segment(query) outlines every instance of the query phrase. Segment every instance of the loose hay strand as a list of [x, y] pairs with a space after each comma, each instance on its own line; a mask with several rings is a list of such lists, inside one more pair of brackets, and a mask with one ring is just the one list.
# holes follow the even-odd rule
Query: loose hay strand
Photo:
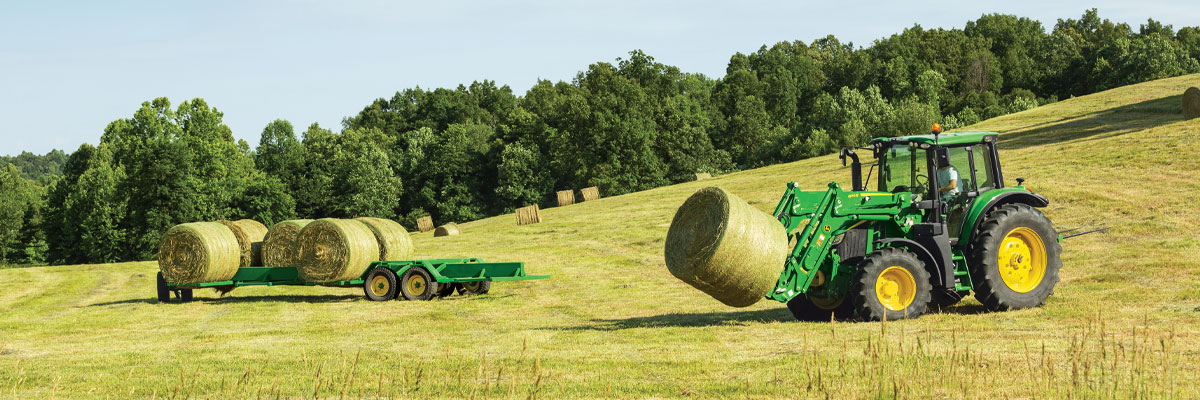
[[388, 219], [368, 217], [361, 217], [355, 219], [364, 224], [374, 234], [380, 248], [379, 259], [392, 261], [407, 260], [411, 259], [415, 253], [414, 245], [407, 230], [398, 222]]
[[326, 218], [314, 221], [303, 228], [299, 234], [300, 252], [297, 268], [302, 279], [310, 282], [327, 283], [352, 280], [360, 277], [370, 263], [379, 259], [380, 253], [378, 242], [374, 235], [366, 225], [358, 221]]
[[296, 266], [299, 258], [299, 244], [297, 240], [300, 231], [314, 220], [308, 219], [300, 219], [280, 222], [270, 228], [264, 238], [262, 248], [262, 255], [264, 266]]
[[678, 208], [668, 231], [664, 252], [667, 267], [673, 275], [727, 305], [735, 307], [746, 307], [760, 300], [773, 288], [788, 253], [788, 239], [784, 227], [769, 215], [754, 208], [735, 195], [717, 187], [708, 187], [695, 192]]
[[177, 284], [225, 281], [231, 279], [238, 269], [241, 261], [241, 250], [237, 238], [228, 226], [215, 222], [193, 222], [174, 226], [165, 234], [160, 242], [158, 257], [159, 265], [165, 280]]

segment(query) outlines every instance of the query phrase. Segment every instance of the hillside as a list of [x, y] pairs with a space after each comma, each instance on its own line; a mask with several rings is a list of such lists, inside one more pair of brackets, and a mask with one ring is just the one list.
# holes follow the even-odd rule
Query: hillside
[[1196, 150], [1200, 120], [1183, 121], [1178, 110], [1183, 88], [1200, 85], [1198, 74], [1114, 89], [998, 118], [967, 128], [1001, 131], [1001, 156], [1007, 178], [1026, 177], [1028, 186], [1052, 200], [1045, 212], [1060, 228], [1107, 224], [1113, 230], [1064, 242], [1062, 281], [1044, 308], [987, 314], [974, 299], [913, 321], [796, 323], [783, 305], [766, 300], [746, 309], [728, 308], [669, 275], [663, 263], [663, 241], [674, 210], [690, 193], [709, 184], [726, 188], [764, 211], [773, 207], [788, 180], [816, 190], [830, 180], [849, 181], [849, 172], [833, 155], [542, 211], [545, 223], [518, 227], [512, 214], [463, 224], [463, 236], [446, 238], [415, 234], [418, 257], [479, 257], [492, 261], [523, 260], [531, 273], [554, 275], [550, 280], [496, 283], [490, 295], [425, 302], [369, 302], [359, 289], [311, 288], [240, 288], [222, 299], [210, 291], [198, 292], [199, 301], [180, 305], [157, 304], [154, 298], [154, 262], [0, 270], [0, 397], [247, 397], [252, 394], [292, 397], [764, 397], [781, 398], [944, 397], [1179, 397], [1200, 377], [1200, 239], [1195, 232], [1200, 216], [1191, 203], [1200, 196], [1200, 151]]

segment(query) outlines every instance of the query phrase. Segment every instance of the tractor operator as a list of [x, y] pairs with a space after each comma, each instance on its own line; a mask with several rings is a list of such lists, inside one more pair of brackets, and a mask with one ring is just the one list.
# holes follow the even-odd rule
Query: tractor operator
[[937, 160], [938, 164], [937, 177], [938, 184], [942, 185], [939, 190], [942, 201], [949, 203], [956, 200], [961, 191], [958, 184], [960, 180], [958, 171], [950, 164], [948, 151], [941, 149], [937, 153]]

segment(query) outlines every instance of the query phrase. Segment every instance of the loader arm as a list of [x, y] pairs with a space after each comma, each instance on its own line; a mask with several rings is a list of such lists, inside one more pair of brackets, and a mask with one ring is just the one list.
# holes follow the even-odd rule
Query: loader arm
[[791, 182], [777, 206], [774, 214], [787, 231], [790, 243], [795, 243], [785, 262], [776, 286], [766, 297], [786, 303], [796, 296], [806, 293], [816, 277], [825, 270], [822, 283], [830, 283], [829, 290], [845, 291], [840, 283], [849, 281], [838, 275], [841, 270], [838, 260], [831, 260], [834, 238], [859, 225], [875, 221], [890, 221], [897, 217], [903, 207], [910, 203], [911, 193], [863, 192], [844, 192], [837, 183], [829, 183], [826, 191], [800, 191], [797, 183]]

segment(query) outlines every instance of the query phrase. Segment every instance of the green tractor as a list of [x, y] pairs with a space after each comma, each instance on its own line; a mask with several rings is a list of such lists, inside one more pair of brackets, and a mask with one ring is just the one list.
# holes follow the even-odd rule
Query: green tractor
[[[918, 317], [930, 308], [951, 306], [971, 293], [989, 310], [998, 311], [1042, 306], [1059, 279], [1061, 236], [1039, 208], [1047, 206], [1048, 199], [1027, 189], [1022, 178], [1016, 178], [1016, 186], [1006, 187], [996, 147], [996, 132], [965, 132], [941, 134], [936, 124], [932, 134], [874, 139], [858, 150], [871, 150], [876, 158], [864, 183], [858, 155], [851, 149], [842, 149], [842, 164], [851, 159], [853, 189], [847, 192], [834, 182], [824, 191], [800, 191], [796, 183], [790, 183], [773, 215], [786, 227], [792, 248], [776, 286], [766, 297], [785, 303], [798, 319], [814, 321], [859, 316], [868, 320], [890, 320]], [[865, 188], [877, 166], [879, 171], [873, 191]]]

